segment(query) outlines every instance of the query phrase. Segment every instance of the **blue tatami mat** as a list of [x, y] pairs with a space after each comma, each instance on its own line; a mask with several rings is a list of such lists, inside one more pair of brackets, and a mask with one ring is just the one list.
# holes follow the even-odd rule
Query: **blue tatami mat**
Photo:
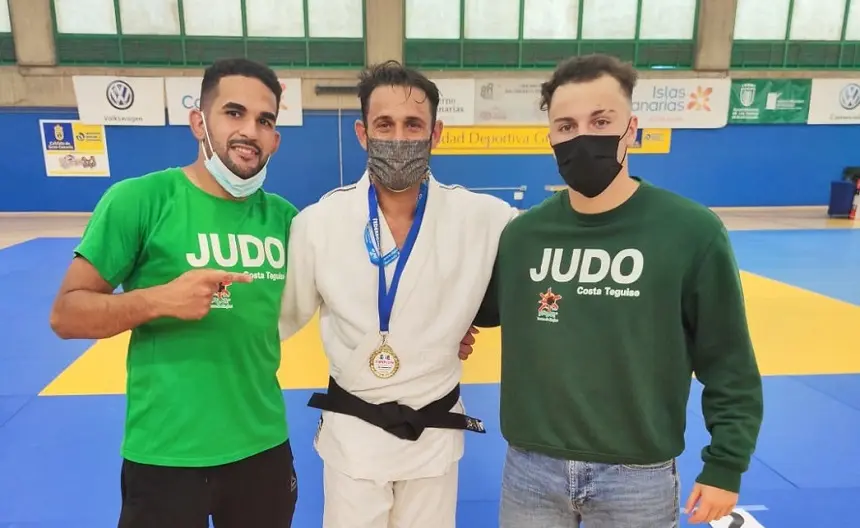
[[747, 271], [860, 306], [860, 230], [854, 229], [834, 230], [806, 230], [732, 231], [730, 235], [740, 267]]

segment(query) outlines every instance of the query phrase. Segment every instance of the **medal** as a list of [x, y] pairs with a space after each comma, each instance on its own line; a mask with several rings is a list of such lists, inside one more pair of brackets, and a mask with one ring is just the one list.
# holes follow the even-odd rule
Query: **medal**
[[379, 347], [374, 350], [369, 359], [369, 366], [371, 371], [377, 378], [387, 379], [393, 376], [400, 370], [400, 360], [391, 347], [387, 343], [387, 336], [396, 293], [403, 270], [414, 246], [425, 213], [428, 190], [427, 181], [421, 183], [418, 200], [413, 222], [402, 247], [399, 252], [390, 287], [388, 289], [385, 273], [386, 259], [383, 255], [378, 204], [374, 184], [370, 183], [368, 191], [368, 200], [370, 225], [375, 239], [375, 249], [372, 244], [368, 244], [368, 252], [372, 248], [377, 251], [377, 258], [371, 253], [371, 261], [376, 264], [379, 272], [378, 285], [378, 303], [379, 325], [382, 342]]
[[399, 359], [392, 349], [387, 343], [383, 342], [373, 353], [370, 358], [369, 364], [372, 372], [377, 378], [383, 379], [387, 379], [393, 376], [399, 369], [400, 364]]

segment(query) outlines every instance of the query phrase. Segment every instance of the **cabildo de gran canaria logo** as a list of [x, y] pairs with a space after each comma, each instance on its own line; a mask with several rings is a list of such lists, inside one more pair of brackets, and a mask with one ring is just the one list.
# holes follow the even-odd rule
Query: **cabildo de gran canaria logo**
[[633, 101], [634, 112], [658, 112], [662, 113], [692, 111], [711, 111], [710, 98], [713, 92], [713, 87], [698, 85], [695, 89], [670, 85], [654, 85], [642, 98], [638, 97]]

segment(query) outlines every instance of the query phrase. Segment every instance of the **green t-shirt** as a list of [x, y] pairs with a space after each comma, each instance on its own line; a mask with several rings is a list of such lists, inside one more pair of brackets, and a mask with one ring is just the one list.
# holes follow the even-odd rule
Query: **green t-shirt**
[[76, 253], [90, 262], [110, 285], [129, 291], [161, 285], [196, 267], [251, 273], [255, 280], [248, 284], [235, 284], [213, 297], [211, 311], [200, 321], [185, 321], [169, 318], [157, 319], [132, 330], [127, 359], [127, 409], [122, 456], [137, 463], [171, 466], [214, 466], [242, 459], [287, 441], [288, 431], [283, 396], [276, 375], [280, 364], [279, 313], [286, 272], [286, 246], [291, 222], [298, 210], [280, 196], [259, 191], [242, 202], [215, 197], [194, 186], [178, 167], [115, 183], [103, 196], [92, 215]]
[[652, 464], [678, 456], [683, 450], [692, 372], [706, 385], [702, 400], [704, 418], [713, 440], [701, 453], [705, 464], [699, 482], [735, 490], [752, 456], [762, 419], [762, 388], [745, 316], [743, 293], [729, 238], [719, 218], [703, 206], [643, 181], [633, 196], [621, 206], [604, 214], [584, 215], [572, 210], [567, 192], [560, 192], [511, 222], [503, 233], [487, 306], [496, 306], [502, 334], [501, 405], [501, 431], [510, 444], [559, 458], [617, 464]]

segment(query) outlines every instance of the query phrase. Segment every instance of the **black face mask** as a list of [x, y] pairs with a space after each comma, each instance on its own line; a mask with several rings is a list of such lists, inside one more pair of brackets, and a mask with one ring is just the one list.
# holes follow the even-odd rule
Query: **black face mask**
[[622, 168], [622, 164], [617, 161], [617, 151], [619, 143], [624, 136], [612, 135], [580, 135], [570, 140], [553, 145], [554, 151], [560, 174], [569, 187], [579, 193], [589, 198], [593, 198], [605, 191], [618, 175]]

